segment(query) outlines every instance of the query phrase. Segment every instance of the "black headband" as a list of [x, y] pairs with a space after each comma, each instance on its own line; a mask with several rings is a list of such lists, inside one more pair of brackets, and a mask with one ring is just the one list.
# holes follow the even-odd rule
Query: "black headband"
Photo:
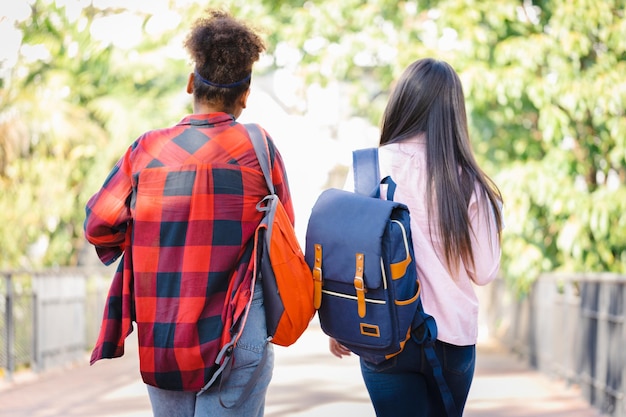
[[243, 84], [248, 81], [251, 77], [251, 73], [250, 73], [243, 79], [239, 81], [233, 83], [227, 84], [221, 84], [212, 82], [204, 78], [199, 74], [197, 70], [195, 70], [195, 76], [203, 83], [210, 86], [220, 88], [232, 88], [237, 87]]

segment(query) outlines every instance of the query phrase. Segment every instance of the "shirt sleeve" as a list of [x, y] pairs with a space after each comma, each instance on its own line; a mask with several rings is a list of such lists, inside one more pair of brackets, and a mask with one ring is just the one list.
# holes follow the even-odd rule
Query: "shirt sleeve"
[[84, 230], [86, 239], [95, 246], [97, 254], [102, 262], [106, 265], [113, 263], [123, 253], [126, 231], [131, 220], [130, 207], [130, 198], [132, 191], [132, 177], [130, 161], [130, 156], [133, 148], [131, 147], [117, 163], [109, 174], [100, 190], [90, 198], [86, 206], [86, 216], [84, 224]]
[[[471, 239], [472, 249], [474, 257], [474, 266], [469, 265], [467, 269], [470, 276], [477, 285], [486, 285], [495, 279], [499, 271], [501, 254], [501, 246], [495, 216], [494, 208], [483, 193], [477, 191], [471, 201], [469, 207], [468, 212], [472, 228]], [[501, 210], [501, 206], [496, 209]]]

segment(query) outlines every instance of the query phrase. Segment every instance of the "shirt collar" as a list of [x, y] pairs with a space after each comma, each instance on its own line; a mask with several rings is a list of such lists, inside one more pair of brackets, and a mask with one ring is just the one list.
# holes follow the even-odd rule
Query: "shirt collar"
[[417, 153], [422, 151], [427, 144], [426, 138], [425, 134], [421, 133], [421, 134], [416, 135], [400, 141], [390, 143], [383, 145], [383, 148], [395, 149], [405, 154], [409, 155], [413, 155]]
[[220, 124], [227, 123], [229, 124], [235, 121], [235, 117], [230, 114], [222, 112], [215, 112], [217, 113], [199, 114], [194, 114], [188, 115], [181, 120], [177, 125], [207, 126]]

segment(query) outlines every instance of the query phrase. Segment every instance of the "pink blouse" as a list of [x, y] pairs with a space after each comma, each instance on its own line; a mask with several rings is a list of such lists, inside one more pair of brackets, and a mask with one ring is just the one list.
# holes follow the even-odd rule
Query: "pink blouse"
[[[478, 301], [473, 285], [486, 285], [496, 278], [499, 269], [501, 252], [493, 210], [483, 210], [482, 195], [474, 193], [468, 206], [468, 215], [475, 233], [471, 235], [475, 266], [465, 265], [459, 259], [460, 267], [456, 276], [450, 275], [443, 262], [445, 256], [436, 228], [429, 229], [429, 221], [427, 216], [426, 185], [426, 146], [425, 139], [418, 137], [403, 142], [385, 145], [379, 149], [379, 161], [382, 179], [389, 174], [397, 185], [394, 200], [407, 204], [411, 217], [411, 230], [418, 272], [422, 286], [422, 297], [424, 310], [435, 318], [438, 328], [438, 340], [460, 346], [476, 344], [478, 335]], [[346, 189], [353, 190], [353, 170], [347, 176]]]

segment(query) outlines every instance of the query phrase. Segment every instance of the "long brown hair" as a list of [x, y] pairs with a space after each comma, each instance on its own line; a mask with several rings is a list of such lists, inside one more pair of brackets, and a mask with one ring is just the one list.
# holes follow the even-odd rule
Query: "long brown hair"
[[427, 148], [427, 202], [436, 201], [436, 208], [428, 204], [429, 219], [435, 209], [439, 220], [436, 229], [441, 238], [447, 267], [451, 273], [457, 272], [459, 258], [467, 265], [475, 265], [471, 243], [471, 225], [467, 209], [473, 192], [477, 190], [487, 197], [481, 200], [492, 207], [483, 207], [485, 215], [493, 208], [499, 239], [502, 228], [501, 207], [502, 197], [498, 187], [479, 167], [474, 157], [469, 137], [464, 95], [460, 79], [452, 67], [445, 62], [428, 58], [414, 61], [404, 72], [394, 88], [384, 113], [381, 128], [380, 145], [396, 142], [425, 133]]

